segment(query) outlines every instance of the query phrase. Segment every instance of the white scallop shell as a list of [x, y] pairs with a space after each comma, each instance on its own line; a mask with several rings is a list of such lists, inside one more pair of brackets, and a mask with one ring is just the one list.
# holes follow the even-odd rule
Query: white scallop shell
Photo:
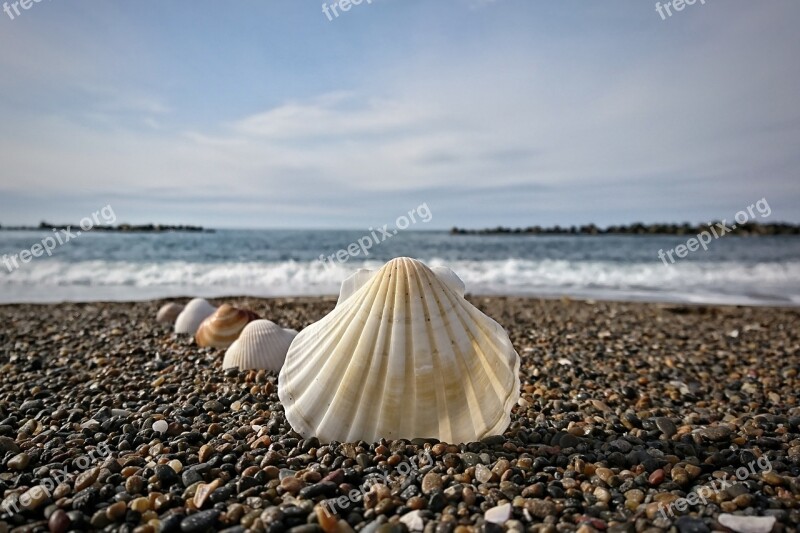
[[175, 322], [175, 332], [181, 334], [189, 334], [194, 335], [202, 322], [209, 316], [215, 312], [216, 308], [206, 300], [201, 298], [195, 298], [189, 302], [178, 316]]
[[282, 328], [269, 320], [256, 320], [249, 323], [242, 331], [239, 337], [227, 350], [223, 361], [223, 369], [234, 368], [239, 368], [240, 370], [261, 369], [277, 372], [281, 369], [290, 345], [297, 334], [295, 330]]
[[[340, 290], [337, 306], [340, 304], [368, 282], [370, 281], [377, 271], [366, 269], [360, 269], [343, 281]], [[441, 266], [436, 266], [430, 268], [441, 280], [461, 296], [465, 296], [465, 284], [449, 267]]]
[[322, 442], [390, 439], [434, 438], [451, 443], [471, 442], [490, 435], [501, 434], [510, 424], [510, 411], [520, 396], [519, 357], [502, 327], [463, 298], [463, 283], [448, 269], [436, 272], [417, 260], [400, 257], [389, 262], [352, 293], [348, 287], [333, 312], [296, 335], [279, 376], [279, 396], [291, 426], [304, 437], [317, 436]]

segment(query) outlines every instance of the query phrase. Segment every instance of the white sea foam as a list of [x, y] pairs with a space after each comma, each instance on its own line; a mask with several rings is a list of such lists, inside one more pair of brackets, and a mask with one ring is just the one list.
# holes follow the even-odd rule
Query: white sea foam
[[[449, 265], [466, 283], [468, 292], [475, 294], [537, 295], [551, 297], [564, 295], [597, 298], [751, 304], [800, 305], [800, 262], [746, 264], [735, 262], [687, 262], [666, 268], [660, 262], [624, 263], [605, 261], [522, 260], [446, 261], [436, 258], [422, 258], [430, 265]], [[342, 280], [359, 267], [376, 268], [380, 263], [351, 263], [329, 267], [316, 261], [306, 262], [287, 261], [277, 262], [202, 263], [176, 261], [161, 263], [141, 263], [118, 261], [87, 261], [67, 262], [49, 260], [32, 262], [12, 273], [0, 269], [0, 302], [81, 300], [130, 300], [177, 296], [196, 296], [251, 295], [255, 296], [336, 295]]]

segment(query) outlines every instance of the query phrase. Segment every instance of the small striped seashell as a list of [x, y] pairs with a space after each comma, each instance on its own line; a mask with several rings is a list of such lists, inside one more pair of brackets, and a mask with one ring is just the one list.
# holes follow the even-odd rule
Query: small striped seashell
[[175, 323], [175, 332], [179, 334], [189, 334], [194, 335], [197, 331], [201, 323], [209, 316], [215, 312], [216, 308], [206, 300], [201, 298], [195, 298], [189, 302], [177, 317]]
[[157, 322], [164, 323], [174, 324], [174, 323], [178, 316], [184, 308], [184, 306], [173, 302], [165, 304], [158, 310], [156, 318]]
[[237, 339], [247, 324], [259, 318], [257, 314], [251, 311], [234, 307], [228, 304], [224, 304], [210, 316], [204, 320], [198, 329], [195, 338], [198, 345], [204, 347], [227, 348]]
[[236, 368], [242, 370], [263, 369], [275, 372], [280, 371], [291, 343], [297, 334], [295, 330], [282, 328], [269, 320], [255, 320], [246, 326], [239, 337], [227, 350], [223, 362], [223, 369]]

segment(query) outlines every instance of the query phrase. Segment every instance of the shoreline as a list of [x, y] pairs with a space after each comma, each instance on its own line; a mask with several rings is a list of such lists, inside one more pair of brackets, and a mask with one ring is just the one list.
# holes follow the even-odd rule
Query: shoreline
[[[622, 295], [618, 298], [603, 296], [559, 294], [523, 294], [473, 293], [467, 292], [468, 299], [497, 299], [529, 301], [570, 301], [578, 303], [587, 303], [591, 305], [596, 303], [623, 304], [663, 307], [682, 307], [747, 308], [785, 310], [800, 310], [800, 302], [788, 302], [698, 301], [677, 298], [651, 299], [626, 297]], [[68, 304], [133, 304], [164, 303], [172, 301], [184, 303], [195, 297], [202, 297], [210, 300], [231, 301], [253, 300], [276, 301], [336, 301], [338, 294], [259, 295], [203, 293], [188, 295], [183, 292], [173, 296], [144, 296], [140, 299], [121, 298], [91, 299], [70, 299], [39, 301], [0, 301], [0, 307], [31, 305], [46, 306], [54, 306]]]

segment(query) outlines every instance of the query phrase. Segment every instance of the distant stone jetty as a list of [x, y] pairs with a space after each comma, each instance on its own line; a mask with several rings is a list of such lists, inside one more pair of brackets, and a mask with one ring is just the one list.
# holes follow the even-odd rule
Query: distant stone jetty
[[[200, 232], [213, 233], [214, 229], [206, 229], [200, 226], [184, 225], [172, 225], [150, 224], [140, 225], [120, 224], [115, 226], [105, 225], [93, 225], [90, 231], [97, 232], [149, 233], [174, 232]], [[78, 227], [78, 224], [53, 224], [43, 221], [37, 226], [4, 226], [0, 225], [0, 230], [14, 231], [62, 230], [71, 227]]]
[[[696, 235], [706, 230], [711, 226], [723, 223], [714, 222], [707, 225], [694, 225], [689, 223], [677, 224], [650, 224], [636, 223], [628, 225], [612, 225], [602, 229], [594, 224], [564, 227], [558, 225], [550, 227], [531, 226], [524, 228], [512, 228], [499, 226], [494, 228], [478, 229], [467, 229], [454, 227], [449, 231], [453, 235]], [[800, 225], [781, 223], [768, 224], [748, 223], [740, 225], [728, 222], [725, 227], [729, 228], [728, 233], [745, 236], [788, 235], [800, 235]]]

